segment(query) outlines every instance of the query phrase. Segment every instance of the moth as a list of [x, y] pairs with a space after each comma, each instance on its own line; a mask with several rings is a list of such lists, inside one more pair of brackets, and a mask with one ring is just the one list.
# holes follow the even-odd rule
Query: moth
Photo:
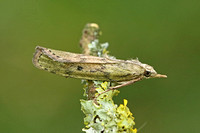
[[115, 89], [128, 85], [145, 78], [147, 79], [152, 78], [164, 78], [168, 77], [165, 75], [157, 74], [157, 73], [152, 66], [145, 64], [141, 63], [138, 59], [134, 60], [127, 60], [113, 59], [105, 57], [99, 57], [81, 54], [72, 53], [63, 51], [46, 48], [37, 45], [36, 50], [33, 59], [33, 63], [37, 68], [48, 71], [48, 72], [60, 75], [66, 77], [82, 79], [89, 80], [94, 80], [107, 81], [121, 83], [121, 84], [113, 87], [110, 89]]

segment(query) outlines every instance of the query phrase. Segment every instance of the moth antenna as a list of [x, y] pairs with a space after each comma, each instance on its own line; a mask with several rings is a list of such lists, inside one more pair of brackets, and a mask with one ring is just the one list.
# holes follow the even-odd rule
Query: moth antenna
[[146, 126], [148, 122], [147, 121], [143, 123], [137, 130], [138, 132]]

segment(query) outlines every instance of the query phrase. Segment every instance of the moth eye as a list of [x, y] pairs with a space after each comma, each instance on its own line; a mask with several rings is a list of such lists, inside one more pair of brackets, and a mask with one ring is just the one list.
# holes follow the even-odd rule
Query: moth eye
[[144, 76], [148, 77], [151, 76], [151, 72], [149, 71], [145, 71], [144, 74]]

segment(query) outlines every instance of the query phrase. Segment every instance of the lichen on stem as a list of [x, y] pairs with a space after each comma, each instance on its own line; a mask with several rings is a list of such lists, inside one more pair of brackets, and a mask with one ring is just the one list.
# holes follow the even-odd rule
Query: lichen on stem
[[[132, 114], [127, 106], [128, 101], [124, 99], [124, 104], [118, 105], [114, 104], [114, 101], [112, 100], [113, 96], [115, 96], [119, 94], [119, 90], [114, 90], [103, 93], [102, 92], [106, 91], [109, 87], [113, 85], [114, 83], [106, 81], [95, 81], [83, 80], [82, 82], [84, 85], [84, 94], [87, 98], [86, 100], [80, 99], [81, 105], [81, 109], [86, 116], [85, 115], [84, 122], [85, 126], [82, 130], [87, 133], [112, 133], [110, 132], [117, 133], [137, 133], [137, 129], [133, 127], [135, 126], [134, 118]], [[80, 41], [80, 45], [83, 51], [82, 53], [88, 55], [90, 55], [102, 57], [114, 58], [113, 56], [109, 56], [108, 53], [107, 49], [109, 44], [107, 43], [99, 43], [99, 36], [102, 34], [98, 25], [94, 23], [88, 23], [83, 30], [82, 37]], [[98, 95], [101, 93], [103, 94], [102, 95]], [[93, 99], [95, 98], [96, 100]]]

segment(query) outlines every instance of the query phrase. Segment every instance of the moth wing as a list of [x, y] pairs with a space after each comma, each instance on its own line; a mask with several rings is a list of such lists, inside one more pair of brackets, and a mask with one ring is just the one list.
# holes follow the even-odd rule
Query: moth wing
[[42, 54], [43, 54], [47, 56], [53, 60], [56, 61], [66, 63], [97, 63], [97, 64], [101, 63], [105, 64], [106, 63], [114, 63], [114, 64], [119, 62], [121, 60], [114, 59], [104, 58], [100, 57], [92, 56], [81, 54], [72, 53], [58, 50], [54, 50], [52, 49], [46, 48], [39, 46], [37, 46], [36, 49], [36, 51], [33, 58], [33, 62], [36, 66], [37, 62], [38, 58], [39, 59]]

